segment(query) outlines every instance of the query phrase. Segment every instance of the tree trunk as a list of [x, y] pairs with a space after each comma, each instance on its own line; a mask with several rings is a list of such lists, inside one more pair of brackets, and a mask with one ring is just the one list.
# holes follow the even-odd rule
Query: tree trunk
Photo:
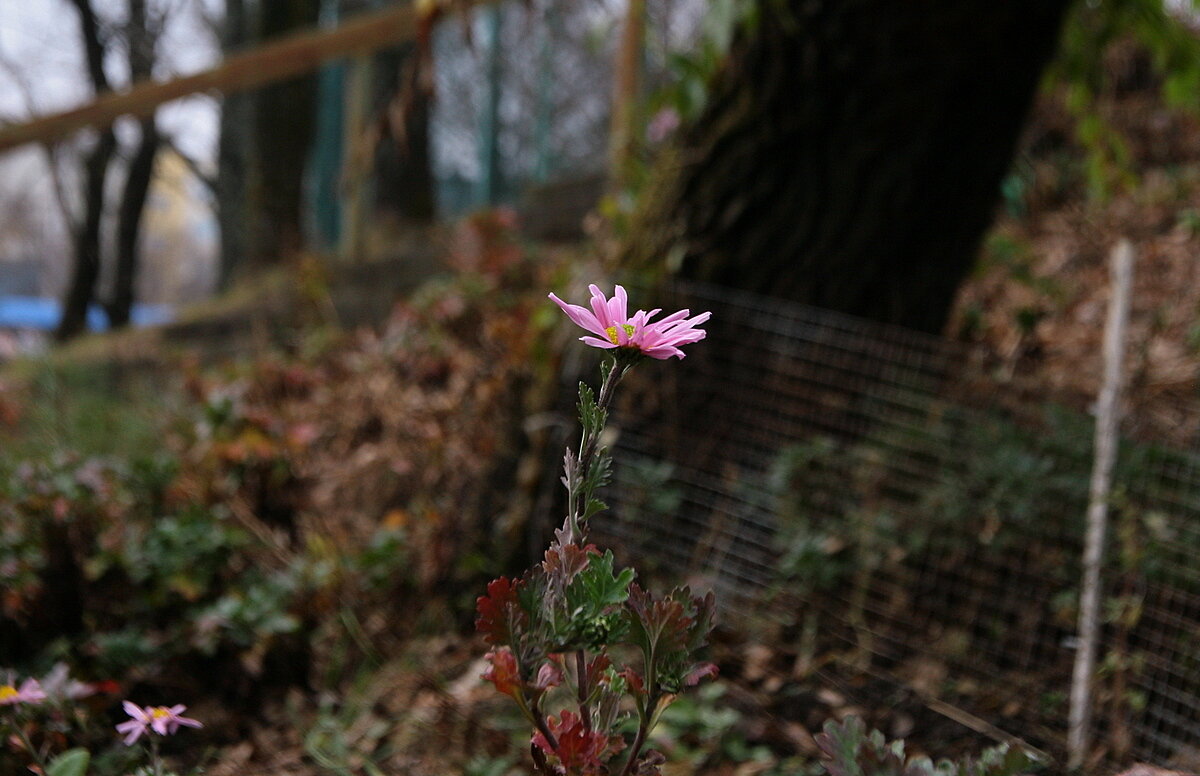
[[904, 4], [879, 0], [788, 0], [782, 3], [760, 0], [759, 22], [741, 33], [710, 91], [709, 103], [695, 124], [682, 134], [681, 146], [660, 169], [658, 188], [650, 192], [627, 249], [639, 261], [681, 261], [682, 275], [934, 332], [941, 331], [958, 285], [972, 265], [1043, 68], [1053, 53], [1068, 0], [916, 0]]
[[[111, 328], [122, 328], [129, 324], [135, 293], [135, 284], [139, 266], [140, 234], [143, 212], [153, 177], [153, 171], [160, 141], [153, 113], [140, 121], [140, 142], [130, 162], [119, 208], [115, 252], [116, 267], [112, 297], [106, 310]], [[148, 25], [145, 0], [128, 0], [129, 26], [127, 33], [128, 57], [132, 81], [136, 83], [151, 78], [158, 33]]]
[[380, 143], [375, 152], [376, 204], [383, 212], [395, 214], [404, 223], [428, 223], [434, 219], [436, 210], [429, 139], [430, 100], [428, 91], [414, 81], [418, 55], [412, 43], [382, 52], [376, 56], [375, 70], [380, 76], [376, 82], [375, 102], [383, 119]]
[[[55, 337], [60, 341], [68, 341], [86, 330], [88, 308], [94, 299], [96, 282], [99, 276], [101, 259], [100, 242], [105, 185], [109, 164], [116, 147], [116, 142], [111, 127], [105, 127], [99, 133], [98, 141], [84, 161], [83, 188], [83, 216], [74, 229], [74, 264], [71, 278], [63, 303], [63, 312]], [[97, 21], [89, 0], [72, 0], [79, 14], [81, 36], [84, 47], [88, 74], [95, 94], [99, 95], [111, 90], [103, 67], [104, 48], [99, 35]]]
[[142, 218], [153, 177], [153, 169], [160, 141], [154, 118], [150, 117], [140, 122], [141, 138], [136, 152], [130, 164], [120, 205], [116, 238], [116, 271], [114, 281], [113, 296], [107, 310], [110, 326], [119, 329], [129, 324], [135, 293], [135, 284], [139, 266], [140, 236]]
[[[256, 101], [254, 152], [259, 168], [250, 204], [258, 219], [250, 255], [251, 262], [258, 267], [277, 264], [300, 250], [304, 243], [305, 172], [315, 132], [317, 79], [315, 74], [309, 74], [263, 88]], [[319, 0], [275, 0], [261, 5], [261, 40], [268, 40], [290, 31], [312, 27], [318, 23]]]
[[71, 279], [63, 304], [63, 314], [56, 332], [56, 339], [61, 342], [71, 340], [87, 329], [87, 311], [94, 298], [96, 283], [99, 276], [101, 259], [100, 242], [105, 184], [108, 168], [117, 143], [110, 127], [101, 132], [94, 148], [89, 153], [85, 163], [83, 204], [85, 213], [73, 236], [74, 261]]
[[[219, 287], [227, 288], [236, 269], [249, 253], [250, 230], [248, 213], [249, 163], [254, 112], [252, 94], [239, 91], [224, 95], [221, 108], [216, 189], [216, 207], [220, 236]], [[222, 51], [227, 55], [245, 45], [250, 39], [250, 25], [244, 0], [226, 0], [221, 36]]]

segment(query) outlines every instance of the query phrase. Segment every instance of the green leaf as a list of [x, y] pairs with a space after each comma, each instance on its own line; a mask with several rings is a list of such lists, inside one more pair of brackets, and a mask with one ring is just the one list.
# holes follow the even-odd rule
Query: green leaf
[[614, 572], [614, 557], [612, 551], [608, 550], [602, 555], [593, 557], [587, 568], [577, 576], [567, 590], [567, 602], [570, 607], [591, 614], [599, 614], [609, 608], [623, 604], [629, 595], [629, 586], [636, 574], [632, 568], [623, 569], [618, 573]]
[[47, 765], [46, 776], [85, 776], [90, 762], [90, 753], [84, 748], [74, 748], [66, 751], [57, 756]]
[[585, 436], [597, 434], [603, 427], [607, 418], [607, 414], [597, 404], [593, 389], [585, 383], [579, 382], [579, 398], [578, 405], [579, 419]]
[[625, 627], [625, 619], [620, 608], [629, 596], [629, 588], [636, 575], [635, 570], [627, 568], [615, 573], [613, 552], [607, 551], [602, 555], [593, 555], [587, 567], [574, 578], [566, 589], [564, 611], [560, 612], [556, 629], [564, 648], [588, 647], [593, 649], [621, 638]]

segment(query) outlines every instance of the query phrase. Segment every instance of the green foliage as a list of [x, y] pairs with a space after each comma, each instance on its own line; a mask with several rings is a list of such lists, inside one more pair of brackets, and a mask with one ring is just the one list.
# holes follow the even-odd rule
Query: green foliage
[[65, 450], [74, 451], [83, 457], [110, 457], [118, 454], [130, 458], [151, 454], [161, 446], [163, 426], [170, 423], [176, 409], [167, 394], [161, 391], [161, 375], [142, 376], [122, 370], [119, 365], [87, 362], [77, 363], [52, 361], [47, 359], [6, 365], [5, 374], [0, 380], [0, 393], [19, 406], [19, 416], [10, 426], [0, 421], [0, 478], [9, 476], [22, 461], [50, 460]]
[[658, 738], [673, 760], [681, 760], [694, 770], [724, 762], [739, 764], [751, 762], [768, 763], [774, 759], [769, 748], [748, 743], [739, 728], [743, 715], [723, 701], [728, 688], [722, 683], [712, 683], [700, 687], [697, 692], [683, 695], [664, 711], [659, 717]]
[[705, 106], [710, 85], [725, 60], [735, 38], [742, 31], [748, 30], [758, 23], [762, 3], [757, 0], [709, 0], [699, 38], [689, 50], [670, 52], [667, 62], [671, 76], [670, 83], [650, 101], [652, 111], [673, 108], [684, 121], [694, 120]]
[[481, 755], [473, 758], [465, 764], [463, 771], [464, 776], [504, 776], [514, 769], [516, 762], [511, 756], [495, 757]]
[[634, 569], [625, 568], [614, 574], [614, 558], [611, 550], [601, 555], [591, 555], [588, 565], [566, 587], [564, 616], [556, 625], [556, 633], [562, 637], [564, 648], [570, 649], [582, 647], [592, 649], [620, 639], [627, 624], [619, 609], [629, 597], [629, 588], [635, 577]]
[[[100, 458], [59, 452], [0, 469], [0, 583], [6, 595], [0, 626], [15, 649], [10, 661], [34, 670], [60, 660], [86, 668], [92, 676], [120, 681], [136, 670], [142, 682], [152, 682], [190, 661], [217, 659], [231, 677], [250, 671], [286, 636], [298, 631], [302, 615], [315, 617], [343, 594], [361, 603], [400, 590], [408, 576], [407, 538], [401, 530], [378, 530], [361, 548], [338, 548], [310, 536], [307, 545], [286, 553], [251, 511], [279, 497], [277, 488], [290, 482], [292, 466], [287, 427], [269, 417], [251, 416], [232, 392], [213, 391], [191, 408], [191, 424], [180, 424], [170, 450], [160, 444], [150, 452]], [[64, 595], [78, 595], [83, 613], [80, 636], [70, 642], [60, 638], [52, 602]]]
[[589, 435], [597, 433], [604, 427], [607, 417], [606, 411], [598, 407], [593, 389], [584, 382], [579, 383], [579, 393], [578, 410], [580, 423], [584, 434]]
[[[1097, 97], [1114, 90], [1116, 74], [1106, 68], [1104, 54], [1111, 45], [1130, 40], [1147, 52], [1164, 100], [1173, 109], [1196, 112], [1200, 107], [1200, 37], [1161, 0], [1102, 0], [1098, 2], [1076, 2], [1066, 22], [1058, 57], [1049, 71], [1048, 84], [1065, 91], [1068, 107], [1076, 118], [1076, 138], [1087, 153], [1086, 170], [1089, 189], [1093, 195], [1102, 198], [1137, 182], [1126, 139], [1098, 109]], [[1180, 14], [1200, 8], [1195, 2], [1186, 2]]]
[[959, 761], [941, 760], [936, 763], [925, 757], [907, 758], [903, 741], [887, 742], [878, 730], [868, 733], [862, 719], [850, 717], [843, 722], [827, 721], [822, 733], [815, 737], [825, 767], [830, 776], [1011, 776], [1027, 773], [1038, 767], [1038, 761], [1020, 749], [1003, 745], [986, 750], [978, 759], [969, 758]]
[[76, 748], [62, 752], [47, 764], [45, 776], [85, 776], [91, 760], [91, 755], [86, 749]]

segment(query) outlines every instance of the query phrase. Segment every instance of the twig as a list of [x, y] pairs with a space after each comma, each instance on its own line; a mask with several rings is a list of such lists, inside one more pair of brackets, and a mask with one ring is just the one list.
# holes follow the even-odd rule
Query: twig
[[1106, 325], [1104, 345], [1104, 376], [1096, 407], [1095, 449], [1088, 508], [1079, 611], [1078, 644], [1071, 689], [1068, 737], [1069, 767], [1075, 770], [1083, 765], [1090, 743], [1090, 725], [1092, 713], [1092, 686], [1100, 621], [1099, 615], [1102, 560], [1106, 533], [1112, 469], [1117, 452], [1120, 390], [1122, 379], [1122, 363], [1134, 258], [1132, 244], [1123, 239], [1113, 251], [1111, 258], [1111, 297]]

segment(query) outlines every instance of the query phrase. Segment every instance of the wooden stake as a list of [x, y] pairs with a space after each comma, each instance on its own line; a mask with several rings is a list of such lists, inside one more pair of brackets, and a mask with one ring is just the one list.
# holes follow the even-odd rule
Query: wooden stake
[[1101, 569], [1104, 551], [1112, 470], [1118, 448], [1122, 363], [1131, 289], [1134, 254], [1132, 244], [1123, 239], [1113, 251], [1111, 258], [1111, 294], [1105, 330], [1103, 382], [1096, 406], [1094, 461], [1091, 478], [1082, 574], [1078, 628], [1078, 643], [1071, 690], [1068, 739], [1069, 767], [1076, 770], [1084, 764], [1090, 745], [1092, 694], [1100, 620]]
[[637, 118], [640, 96], [642, 61], [644, 54], [646, 15], [646, 0], [628, 0], [627, 11], [619, 42], [614, 72], [614, 86], [610, 135], [610, 170], [612, 191], [617, 191], [627, 182], [629, 169], [637, 146], [638, 123]]

